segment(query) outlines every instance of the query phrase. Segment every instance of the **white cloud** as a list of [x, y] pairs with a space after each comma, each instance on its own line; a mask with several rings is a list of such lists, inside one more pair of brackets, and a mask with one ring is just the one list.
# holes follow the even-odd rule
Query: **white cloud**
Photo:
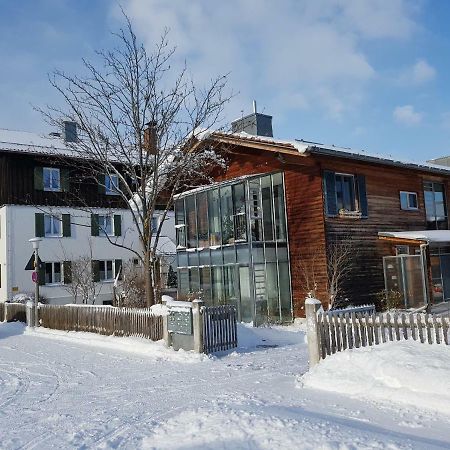
[[149, 49], [158, 39], [164, 26], [171, 28], [170, 41], [177, 46], [177, 55], [180, 63], [187, 59], [190, 68], [198, 82], [206, 82], [216, 75], [230, 72], [230, 86], [240, 93], [231, 107], [231, 114], [239, 115], [243, 107], [251, 108], [251, 99], [256, 98], [269, 114], [276, 105], [280, 113], [298, 108], [319, 108], [332, 117], [339, 118], [359, 104], [364, 97], [367, 83], [376, 76], [376, 72], [363, 49], [365, 40], [386, 39], [408, 39], [416, 27], [413, 19], [415, 12], [405, 0], [375, 0], [368, 2], [357, 0], [244, 0], [213, 1], [199, 0], [188, 2], [181, 0], [124, 0], [124, 9], [133, 21], [138, 34]]
[[414, 107], [411, 105], [406, 105], [402, 106], [398, 106], [394, 109], [393, 114], [394, 119], [398, 122], [408, 126], [417, 125], [421, 123], [423, 116], [423, 114], [415, 111]]
[[415, 64], [403, 71], [399, 78], [399, 83], [406, 85], [421, 85], [431, 81], [436, 78], [436, 72], [435, 68], [428, 63], [425, 59], [418, 59]]
[[424, 60], [422, 59], [417, 61], [413, 68], [412, 73], [413, 81], [417, 84], [421, 84], [430, 81], [434, 79], [436, 75], [436, 70]]

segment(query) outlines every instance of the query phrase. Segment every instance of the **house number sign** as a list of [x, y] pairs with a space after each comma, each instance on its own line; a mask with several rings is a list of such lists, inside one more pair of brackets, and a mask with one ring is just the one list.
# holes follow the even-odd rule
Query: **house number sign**
[[190, 308], [189, 309], [181, 310], [182, 309], [169, 310], [168, 323], [168, 331], [173, 333], [189, 335], [193, 334], [192, 317], [192, 312]]

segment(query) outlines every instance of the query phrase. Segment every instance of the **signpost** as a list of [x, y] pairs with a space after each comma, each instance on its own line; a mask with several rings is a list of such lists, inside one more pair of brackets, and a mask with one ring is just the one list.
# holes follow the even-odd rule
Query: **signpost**
[[32, 280], [35, 284], [34, 312], [35, 326], [38, 327], [39, 325], [38, 311], [39, 291], [39, 285], [38, 281], [39, 277], [38, 275], [39, 271], [39, 266], [40, 262], [38, 253], [39, 245], [42, 239], [38, 237], [36, 237], [28, 240], [32, 244], [35, 258], [34, 261], [34, 271], [32, 275]]
[[32, 277], [31, 277], [33, 282], [36, 283], [38, 282], [38, 273], [35, 271], [32, 272]]

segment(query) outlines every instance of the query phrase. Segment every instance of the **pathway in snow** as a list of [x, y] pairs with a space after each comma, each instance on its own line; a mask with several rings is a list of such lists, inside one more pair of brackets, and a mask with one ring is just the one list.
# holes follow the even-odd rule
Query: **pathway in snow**
[[[450, 444], [449, 416], [404, 405], [400, 406], [348, 398], [332, 392], [301, 388], [296, 378], [307, 369], [307, 353], [303, 333], [276, 329], [254, 329], [240, 328], [240, 347], [237, 352], [212, 358], [164, 349], [162, 344], [133, 339], [113, 338], [87, 334], [49, 331], [29, 332], [20, 324], [0, 324], [0, 447], [5, 449], [92, 448], [239, 448], [448, 448]], [[260, 345], [279, 345], [274, 348], [265, 348]]]

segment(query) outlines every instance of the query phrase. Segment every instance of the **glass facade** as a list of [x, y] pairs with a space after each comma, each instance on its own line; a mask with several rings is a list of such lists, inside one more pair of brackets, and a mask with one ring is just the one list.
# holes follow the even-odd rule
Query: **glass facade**
[[292, 320], [291, 289], [284, 194], [284, 178], [282, 172], [265, 175], [252, 176], [218, 184], [182, 194], [176, 199], [175, 210], [177, 238], [178, 294], [179, 299], [200, 297], [209, 305], [232, 304], [236, 306], [240, 321], [251, 322], [257, 325], [268, 322], [288, 322]]

